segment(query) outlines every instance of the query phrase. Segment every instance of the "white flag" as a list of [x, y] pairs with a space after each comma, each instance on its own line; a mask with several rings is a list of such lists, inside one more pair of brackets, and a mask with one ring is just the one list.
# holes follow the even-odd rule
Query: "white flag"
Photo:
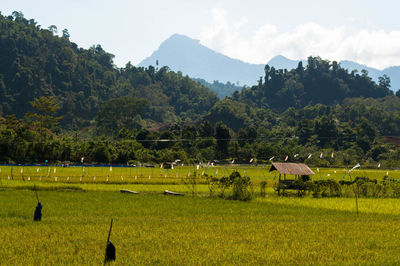
[[348, 171], [348, 173], [349, 173], [355, 169], [361, 166], [360, 165], [358, 162], [353, 168]]

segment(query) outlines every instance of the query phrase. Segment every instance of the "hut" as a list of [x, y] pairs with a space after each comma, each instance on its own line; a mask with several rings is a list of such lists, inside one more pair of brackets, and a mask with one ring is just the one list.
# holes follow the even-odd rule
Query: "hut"
[[162, 164], [164, 169], [174, 169], [174, 166], [176, 166], [176, 162], [166, 162]]
[[[284, 194], [286, 189], [298, 190], [299, 192], [305, 188], [303, 187], [299, 181], [305, 181], [310, 180], [310, 176], [315, 174], [306, 164], [300, 163], [273, 163], [269, 171], [270, 172], [275, 171], [275, 170], [279, 172], [279, 180], [277, 186], [275, 189], [277, 191], [279, 196], [282, 189]], [[285, 175], [293, 175], [295, 179], [287, 179]]]

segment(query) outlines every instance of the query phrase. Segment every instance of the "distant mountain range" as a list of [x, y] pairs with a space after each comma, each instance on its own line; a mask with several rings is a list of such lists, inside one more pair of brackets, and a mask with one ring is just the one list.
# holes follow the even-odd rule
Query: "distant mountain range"
[[[140, 62], [138, 66], [142, 66], [146, 67], [150, 65], [156, 66], [157, 60], [160, 66], [168, 66], [171, 70], [180, 71], [184, 74], [194, 78], [201, 78], [211, 83], [216, 80], [224, 83], [229, 82], [236, 84], [238, 86], [251, 86], [256, 84], [260, 77], [264, 76], [264, 64], [252, 64], [244, 62], [240, 60], [231, 58], [204, 46], [197, 40], [192, 39], [184, 35], [175, 34], [163, 42], [158, 49], [149, 57]], [[368, 70], [369, 75], [374, 81], [378, 81], [378, 77], [382, 76], [385, 74], [391, 78], [391, 88], [394, 92], [400, 89], [400, 66], [395, 66], [380, 70], [350, 61], [341, 61], [340, 65], [344, 68], [351, 70], [358, 70], [360, 73], [362, 69]], [[291, 60], [281, 55], [279, 55], [269, 60], [268, 64], [278, 69], [292, 69], [297, 67], [299, 61], [295, 60]], [[306, 66], [306, 60], [303, 60], [303, 65]]]

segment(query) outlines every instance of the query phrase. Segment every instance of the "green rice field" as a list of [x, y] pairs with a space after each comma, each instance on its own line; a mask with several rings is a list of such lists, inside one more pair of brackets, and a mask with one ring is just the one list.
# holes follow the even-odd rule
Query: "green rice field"
[[[207, 176], [219, 177], [228, 176], [234, 171], [238, 171], [242, 175], [247, 175], [256, 183], [260, 181], [277, 180], [279, 174], [275, 171], [269, 173], [270, 165], [248, 166], [233, 165], [225, 166], [206, 167], [188, 166], [180, 166], [173, 169], [165, 169], [157, 167], [152, 168], [142, 167], [94, 167], [89, 165], [84, 167], [35, 166], [0, 166], [0, 179], [5, 180], [44, 181], [48, 182], [87, 183], [178, 183], [184, 178], [196, 174], [200, 181]], [[374, 179], [381, 180], [385, 175], [397, 181], [400, 177], [400, 170], [362, 169], [356, 169], [348, 176], [348, 168], [311, 168], [316, 174], [311, 178], [314, 180], [333, 179], [338, 180], [348, 180], [352, 177], [361, 176], [365, 176]]]
[[[111, 240], [116, 248], [116, 265], [137, 265], [170, 264], [177, 265], [210, 264], [215, 265], [250, 264], [307, 265], [311, 264], [326, 265], [344, 265], [365, 264], [400, 265], [400, 199], [390, 198], [359, 198], [359, 215], [356, 214], [354, 198], [278, 197], [272, 187], [277, 178], [276, 173], [268, 173], [269, 167], [211, 167], [207, 169], [186, 166], [161, 173], [160, 168], [106, 168], [88, 167], [84, 169], [75, 167], [64, 168], [44, 167], [24, 167], [13, 167], [13, 175], [11, 179], [11, 167], [1, 166], [0, 203], [0, 265], [46, 265], [50, 264], [95, 265], [102, 264], [110, 222], [114, 220]], [[207, 184], [200, 182], [195, 196], [191, 195], [187, 186], [181, 180], [196, 172], [202, 181], [202, 172], [218, 175], [226, 175], [235, 170], [250, 176], [253, 182], [267, 181], [268, 185], [266, 196], [259, 196], [248, 202], [234, 201], [209, 196]], [[400, 172], [392, 170], [361, 170], [352, 171], [352, 177], [366, 175], [370, 178], [381, 179], [387, 174], [395, 179], [400, 178]], [[332, 178], [340, 180], [348, 169], [314, 169], [313, 180]], [[35, 186], [38, 190], [38, 196], [43, 205], [43, 217], [41, 222], [33, 222], [33, 215], [36, 204]], [[161, 194], [166, 189], [185, 193], [184, 197], [168, 196]], [[132, 189], [140, 194], [122, 194], [119, 189]]]

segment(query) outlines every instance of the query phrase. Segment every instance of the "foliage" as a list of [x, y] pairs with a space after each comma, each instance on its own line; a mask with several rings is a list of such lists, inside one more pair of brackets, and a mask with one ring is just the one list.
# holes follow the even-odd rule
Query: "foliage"
[[209, 88], [214, 92], [222, 99], [228, 96], [230, 96], [236, 91], [241, 91], [243, 87], [239, 86], [236, 84], [229, 82], [223, 83], [216, 80], [215, 80], [211, 83], [208, 82], [203, 79], [201, 79], [195, 78], [194, 80], [199, 82], [203, 85]]
[[[340, 198], [315, 199], [309, 198], [285, 198], [269, 197], [246, 203], [203, 197], [168, 197], [161, 195], [162, 187], [155, 193], [142, 193], [138, 195], [128, 195], [117, 192], [121, 187], [95, 185], [92, 189], [82, 192], [75, 189], [55, 191], [44, 191], [40, 184], [38, 194], [43, 206], [43, 217], [40, 223], [33, 223], [33, 211], [36, 204], [35, 193], [31, 190], [4, 190], [0, 194], [2, 222], [0, 224], [0, 237], [5, 240], [0, 251], [0, 261], [18, 265], [49, 264], [90, 265], [103, 263], [105, 247], [111, 216], [114, 220], [111, 240], [116, 247], [116, 264], [129, 264], [196, 264], [308, 264], [312, 261], [321, 264], [366, 264], [395, 265], [399, 263], [400, 246], [398, 221], [400, 216], [397, 199], [360, 199], [362, 208], [359, 218], [354, 215], [354, 204], [352, 199]], [[111, 189], [116, 192], [92, 191], [100, 188], [106, 190]], [[292, 247], [293, 252], [288, 252], [284, 247]]]
[[359, 74], [354, 71], [350, 73], [334, 61], [330, 62], [317, 57], [309, 57], [307, 66], [304, 68], [300, 62], [297, 69], [287, 70], [280, 69], [278, 70], [266, 64], [264, 81], [261, 80], [259, 84], [248, 89], [244, 88], [241, 92], [231, 96], [236, 100], [250, 102], [255, 106], [262, 107], [270, 107], [279, 111], [283, 111], [290, 107], [300, 108], [309, 105], [314, 105], [319, 103], [328, 105], [336, 103], [341, 103], [346, 98], [352, 97], [379, 98], [394, 94], [390, 89], [390, 80], [382, 76], [380, 83], [376, 85], [366, 73]]
[[62, 127], [69, 129], [78, 129], [89, 125], [91, 120], [95, 118], [101, 108], [102, 104], [112, 99], [126, 96], [147, 99], [147, 104], [144, 112], [140, 114], [141, 118], [162, 122], [193, 121], [206, 113], [218, 99], [216, 95], [204, 86], [179, 73], [172, 72], [166, 67], [156, 70], [152, 67], [146, 68], [134, 67], [128, 62], [124, 68], [118, 69], [113, 64], [113, 55], [108, 53], [99, 44], [83, 50], [69, 40], [70, 35], [67, 29], [62, 30], [62, 37], [56, 36], [57, 28], [53, 25], [47, 29], [41, 29], [34, 20], [26, 20], [20, 12], [18, 16], [4, 16], [0, 14], [0, 78], [0, 101], [3, 115], [14, 114], [18, 117], [22, 117], [26, 112], [31, 111], [30, 102], [44, 95], [51, 95], [55, 97], [61, 108], [57, 114], [65, 117], [60, 121]]
[[[234, 171], [227, 177], [223, 177], [218, 180], [218, 188], [219, 186], [221, 192], [220, 196], [235, 200], [247, 201], [252, 199], [253, 195], [252, 190], [251, 192], [252, 187], [252, 183], [249, 176], [241, 176], [240, 172]], [[228, 196], [225, 193], [225, 191], [231, 189], [232, 189], [232, 194]]]
[[39, 98], [37, 98], [30, 104], [35, 108], [36, 112], [29, 112], [25, 115], [34, 121], [34, 124], [40, 128], [40, 134], [44, 135], [43, 129], [48, 129], [49, 130], [54, 128], [59, 122], [63, 118], [60, 116], [55, 118], [54, 115], [60, 108], [56, 102], [54, 96], [46, 97], [42, 96]]
[[[221, 100], [205, 86], [178, 72], [172, 72], [166, 66], [159, 69], [136, 67], [129, 62], [122, 68], [114, 67], [112, 54], [107, 53], [99, 44], [84, 50], [69, 40], [70, 35], [67, 29], [62, 30], [62, 38], [57, 35], [57, 27], [53, 25], [44, 30], [33, 20], [27, 20], [21, 12], [13, 12], [12, 16], [0, 16], [0, 157], [0, 161], [21, 163], [51, 161], [79, 161], [82, 156], [93, 162], [106, 163], [125, 163], [131, 160], [158, 163], [180, 159], [186, 163], [216, 160], [234, 160], [238, 163], [246, 163], [255, 158], [261, 162], [267, 162], [271, 158], [282, 161], [288, 156], [288, 161], [323, 166], [346, 166], [360, 162], [375, 166], [378, 162], [389, 167], [396, 167], [400, 162], [399, 139], [389, 142], [386, 136], [400, 136], [400, 98], [391, 94], [389, 77], [382, 76], [377, 84], [371, 80], [366, 72], [359, 73], [343, 69], [339, 64], [310, 56], [306, 68], [300, 63], [295, 70], [278, 70], [266, 65], [264, 78], [255, 86], [236, 91], [232, 96]], [[234, 84], [213, 83], [222, 88]]]

